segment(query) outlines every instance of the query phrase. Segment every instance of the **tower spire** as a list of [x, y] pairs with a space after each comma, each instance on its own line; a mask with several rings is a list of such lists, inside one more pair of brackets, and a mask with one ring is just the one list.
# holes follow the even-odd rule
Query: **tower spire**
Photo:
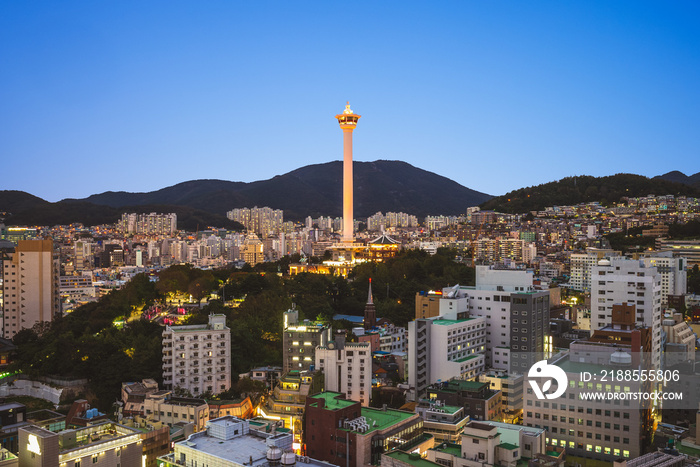
[[369, 278], [369, 282], [368, 297], [367, 304], [373, 304], [372, 287], [372, 282], [371, 278]]
[[369, 282], [368, 300], [365, 307], [364, 314], [364, 330], [371, 330], [376, 324], [376, 310], [375, 306], [373, 302], [371, 284], [371, 279], [370, 277]]

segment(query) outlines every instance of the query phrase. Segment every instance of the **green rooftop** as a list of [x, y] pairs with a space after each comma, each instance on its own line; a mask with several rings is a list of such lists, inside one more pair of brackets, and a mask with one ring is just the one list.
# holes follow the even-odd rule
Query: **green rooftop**
[[[336, 392], [322, 392], [309, 397], [318, 400], [323, 399], [325, 402], [325, 408], [331, 410], [342, 409], [358, 403], [354, 401], [344, 399], [339, 397], [343, 394]], [[314, 406], [314, 403], [309, 404]]]
[[398, 423], [404, 422], [412, 417], [418, 417], [415, 413], [391, 409], [386, 410], [367, 407], [361, 407], [361, 415], [365, 417], [370, 427], [367, 433], [377, 430], [382, 430], [392, 426]]
[[[433, 450], [443, 452], [450, 455], [461, 458], [461, 445], [457, 444], [447, 443], [443, 443], [436, 445], [438, 446], [432, 449]], [[446, 447], [439, 447], [444, 445]]]
[[474, 318], [468, 318], [466, 319], [459, 320], [439, 319], [433, 320], [432, 323], [438, 325], [451, 325], [463, 323], [469, 321], [474, 320]]
[[688, 446], [683, 445], [682, 443], [677, 443], [675, 447], [679, 450], [678, 451], [689, 456], [696, 458], [700, 458], [700, 449], [695, 448]]
[[452, 406], [445, 405], [438, 407], [434, 407], [434, 409], [444, 409], [446, 414], [447, 413], [454, 414], [459, 411], [463, 409], [463, 407], [459, 406]]
[[439, 467], [439, 464], [433, 462], [423, 458], [418, 454], [411, 454], [400, 451], [394, 451], [384, 454], [387, 456], [410, 465], [414, 467]]

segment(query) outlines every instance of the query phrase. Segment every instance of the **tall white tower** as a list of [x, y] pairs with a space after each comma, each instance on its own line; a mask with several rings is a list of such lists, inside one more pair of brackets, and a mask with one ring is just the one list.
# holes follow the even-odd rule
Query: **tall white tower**
[[348, 102], [343, 113], [335, 116], [343, 132], [344, 141], [343, 170], [343, 226], [342, 241], [345, 243], [353, 243], [354, 239], [354, 223], [353, 200], [353, 170], [352, 147], [352, 136], [358, 120], [361, 116], [353, 113]]

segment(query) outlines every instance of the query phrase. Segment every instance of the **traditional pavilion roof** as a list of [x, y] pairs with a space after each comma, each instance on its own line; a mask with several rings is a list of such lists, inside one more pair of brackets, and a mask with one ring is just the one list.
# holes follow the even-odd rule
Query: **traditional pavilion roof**
[[368, 242], [370, 244], [398, 244], [399, 242], [389, 237], [385, 234], [382, 234], [381, 236], [375, 239]]

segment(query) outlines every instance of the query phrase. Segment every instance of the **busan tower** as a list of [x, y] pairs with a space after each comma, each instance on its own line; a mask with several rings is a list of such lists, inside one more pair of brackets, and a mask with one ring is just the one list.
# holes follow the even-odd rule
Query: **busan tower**
[[342, 243], [353, 243], [354, 239], [354, 223], [353, 200], [353, 170], [352, 147], [352, 140], [353, 130], [356, 128], [357, 122], [361, 116], [356, 114], [351, 109], [348, 101], [343, 113], [335, 116], [343, 132], [344, 143], [343, 150], [343, 226]]

